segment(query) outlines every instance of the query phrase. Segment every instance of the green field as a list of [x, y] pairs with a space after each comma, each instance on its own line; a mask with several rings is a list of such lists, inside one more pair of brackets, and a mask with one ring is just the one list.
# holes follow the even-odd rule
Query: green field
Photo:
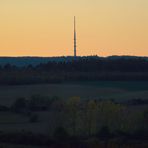
[[6, 86], [0, 86], [0, 104], [4, 105], [8, 105], [8, 106], [12, 104], [16, 98], [23, 97], [28, 98], [33, 95], [47, 95], [52, 97], [53, 96], [58, 96], [65, 99], [70, 98], [68, 97], [78, 96], [85, 99], [124, 99], [122, 100], [129, 99], [133, 99], [138, 98], [147, 99], [148, 97], [148, 82], [140, 81], [136, 82], [134, 81], [126, 82], [128, 81], [119, 82], [105, 81], [101, 81], [99, 82], [75, 82], [59, 84], [48, 84], [30, 85], [26, 85]]
[[[138, 98], [147, 99], [148, 97], [148, 82], [72, 82], [74, 83], [60, 84], [50, 84], [30, 85], [4, 86], [0, 86], [0, 104], [3, 105], [11, 106], [17, 98], [22, 97], [29, 98], [33, 95], [47, 95], [52, 97], [53, 96], [59, 96], [60, 98], [67, 99], [74, 96], [79, 96], [83, 99], [110, 99], [125, 100]], [[17, 115], [15, 115], [11, 113], [5, 113], [1, 112], [0, 115], [0, 130], [9, 131], [7, 132], [12, 131], [12, 132], [16, 131], [25, 130], [35, 132], [43, 133], [47, 132], [47, 128], [49, 124], [48, 120], [52, 118], [49, 112], [37, 113], [40, 116], [41, 122], [37, 123], [28, 123], [28, 119], [25, 117]]]

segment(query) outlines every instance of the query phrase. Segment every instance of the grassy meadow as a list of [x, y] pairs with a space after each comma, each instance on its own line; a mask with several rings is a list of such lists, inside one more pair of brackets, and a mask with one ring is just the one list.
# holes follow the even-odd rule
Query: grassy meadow
[[86, 99], [112, 99], [123, 100], [139, 98], [146, 99], [148, 98], [148, 81], [144, 82], [144, 81], [116, 81], [96, 81], [98, 82], [93, 81], [89, 81], [87, 82], [76, 82], [57, 84], [49, 84], [29, 85], [14, 85], [0, 86], [0, 104], [7, 105], [11, 105], [15, 99], [20, 97], [24, 97], [28, 98], [33, 95], [40, 95], [55, 96], [59, 96], [60, 98], [67, 99], [70, 97], [77, 96]]
[[[0, 137], [4, 134], [8, 133], [7, 137], [11, 133], [24, 133], [30, 135], [30, 133], [37, 134], [42, 134], [48, 137], [52, 137], [56, 130], [61, 126], [68, 131], [71, 135], [75, 136], [75, 133], [78, 137], [82, 135], [91, 136], [96, 135], [97, 131], [101, 129], [103, 126], [108, 126], [111, 132], [114, 132], [118, 129], [133, 133], [142, 127], [142, 126], [147, 128], [146, 125], [147, 121], [144, 121], [145, 117], [144, 114], [148, 112], [146, 112], [148, 105], [135, 105], [130, 106], [122, 104], [125, 101], [135, 99], [148, 99], [148, 82], [140, 81], [126, 81], [122, 82], [118, 81], [90, 81], [86, 82], [76, 82], [56, 84], [23, 85], [10, 85], [0, 86], [0, 105], [6, 106], [11, 109], [7, 111], [0, 111]], [[56, 99], [50, 104], [48, 109], [38, 110], [28, 110], [28, 105], [26, 110], [23, 106], [17, 110], [13, 110], [13, 106], [18, 98], [22, 98], [27, 99], [27, 102], [33, 98], [31, 97], [36, 95], [37, 105], [43, 104], [49, 103], [46, 99], [59, 97], [59, 100]], [[5, 139], [0, 146], [9, 148], [9, 144], [5, 144]], [[119, 103], [114, 103], [113, 99]], [[46, 100], [42, 102], [42, 98]]]

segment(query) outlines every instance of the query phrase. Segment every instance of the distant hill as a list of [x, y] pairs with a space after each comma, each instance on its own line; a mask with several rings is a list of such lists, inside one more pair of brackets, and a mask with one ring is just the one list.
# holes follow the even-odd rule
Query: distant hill
[[53, 83], [59, 83], [73, 81], [110, 81], [148, 81], [148, 57], [120, 56], [101, 57], [95, 56], [78, 57], [76, 58], [68, 56], [69, 57], [45, 57], [47, 58], [39, 57], [0, 57], [0, 85], [13, 85], [30, 84]]
[[[64, 61], [66, 62], [74, 60], [74, 57], [70, 56], [64, 56], [60, 57], [0, 57], [0, 65], [3, 66], [9, 63], [10, 64], [15, 65], [19, 67], [21, 67], [31, 65], [35, 66], [41, 63], [48, 63], [49, 61], [60, 62]], [[148, 60], [148, 57], [144, 57], [132, 56], [111, 56], [107, 57], [91, 56], [85, 56], [81, 57], [77, 57], [77, 59], [107, 59], [111, 60], [128, 59], [140, 59], [138, 58]]]
[[10, 64], [15, 65], [20, 67], [30, 65], [30, 64], [34, 66], [35, 66], [41, 63], [48, 63], [50, 61], [55, 61], [59, 62], [72, 59], [72, 57], [0, 57], [0, 65], [4, 66], [5, 65], [9, 63]]

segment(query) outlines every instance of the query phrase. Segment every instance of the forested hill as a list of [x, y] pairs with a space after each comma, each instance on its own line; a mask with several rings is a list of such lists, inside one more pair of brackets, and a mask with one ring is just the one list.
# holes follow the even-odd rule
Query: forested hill
[[48, 63], [50, 61], [55, 61], [59, 62], [62, 61], [69, 60], [72, 58], [70, 57], [0, 57], [0, 65], [3, 66], [7, 64], [9, 64], [14, 65], [19, 67], [31, 65], [35, 66], [41, 63]]
[[[16, 66], [21, 67], [30, 65], [35, 66], [41, 64], [39, 63], [45, 64], [43, 63], [54, 62], [64, 62], [73, 61], [74, 58], [71, 56], [63, 56], [61, 57], [0, 57], [0, 66], [3, 66], [7, 64], [15, 65]], [[148, 61], [148, 57], [144, 57], [128, 56], [111, 56], [107, 57], [91, 56], [85, 56], [81, 57], [77, 57], [77, 60], [84, 59], [96, 59], [101, 60], [99, 59], [114, 60], [119, 60], [124, 59], [122, 60], [129, 59], [144, 59]]]
[[76, 57], [78, 58], [70, 57], [60, 57], [48, 58], [32, 57], [12, 58], [8, 58], [10, 57], [0, 59], [0, 85], [7, 84], [23, 84], [46, 83], [58, 83], [70, 81], [83, 81], [110, 80], [108, 81], [120, 80], [124, 81], [125, 80], [132, 80], [136, 81], [139, 80], [148, 81], [148, 58], [140, 57], [121, 56], [121, 57], [117, 56], [107, 57], [106, 58], [94, 56], [88, 57]]

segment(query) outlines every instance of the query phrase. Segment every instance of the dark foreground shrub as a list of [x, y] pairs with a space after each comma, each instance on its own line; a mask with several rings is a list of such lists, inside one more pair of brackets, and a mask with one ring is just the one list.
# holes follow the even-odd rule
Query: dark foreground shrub
[[66, 129], [62, 127], [58, 127], [57, 130], [56, 128], [53, 136], [55, 140], [60, 141], [67, 141], [70, 137], [70, 136], [66, 130]]
[[0, 106], [0, 111], [9, 111], [9, 108], [7, 106], [1, 105]]
[[28, 101], [24, 98], [20, 98], [16, 99], [16, 101], [12, 104], [11, 108], [13, 109], [11, 110], [17, 113], [25, 113], [28, 109]]
[[30, 117], [29, 121], [32, 123], [38, 122], [39, 118], [40, 117], [36, 114], [32, 114]]
[[111, 138], [112, 136], [112, 135], [108, 127], [106, 126], [104, 126], [104, 128], [103, 126], [97, 134], [97, 137], [102, 140], [107, 140]]

